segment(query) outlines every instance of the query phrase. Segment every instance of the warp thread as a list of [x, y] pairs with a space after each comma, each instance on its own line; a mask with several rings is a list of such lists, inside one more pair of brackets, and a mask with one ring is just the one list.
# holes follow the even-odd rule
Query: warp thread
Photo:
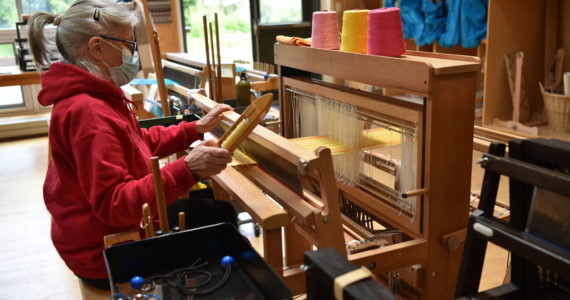
[[343, 22], [341, 38], [341, 51], [360, 53], [365, 54], [367, 51], [368, 18], [368, 10], [348, 10], [343, 12]]
[[391, 7], [389, 8], [383, 8], [370, 11], [368, 15], [368, 29], [367, 54], [387, 56], [399, 56], [405, 53], [405, 42], [403, 34], [403, 27], [400, 15], [400, 8]]
[[337, 11], [319, 11], [313, 13], [312, 24], [312, 40], [311, 47], [325, 49], [334, 50], [338, 50], [340, 47], [340, 40], [338, 26]]

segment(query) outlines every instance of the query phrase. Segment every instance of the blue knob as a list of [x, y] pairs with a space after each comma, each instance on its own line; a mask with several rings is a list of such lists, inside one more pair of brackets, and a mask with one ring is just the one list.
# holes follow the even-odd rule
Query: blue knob
[[140, 276], [135, 276], [131, 278], [130, 283], [130, 284], [132, 288], [137, 290], [141, 289], [144, 283], [144, 279]]
[[221, 260], [222, 267], [223, 265], [224, 267], [233, 263], [234, 261], [233, 257], [229, 256], [224, 256]]

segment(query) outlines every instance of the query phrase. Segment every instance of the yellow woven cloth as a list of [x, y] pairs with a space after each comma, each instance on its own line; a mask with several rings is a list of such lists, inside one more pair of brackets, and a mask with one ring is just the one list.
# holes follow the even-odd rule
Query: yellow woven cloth
[[[391, 146], [400, 144], [400, 135], [383, 128], [377, 128], [375, 129], [363, 130], [358, 149], [363, 149], [384, 146]], [[332, 154], [340, 154], [353, 151], [357, 149], [352, 149], [348, 146], [335, 141], [327, 136], [312, 136], [300, 138], [291, 139], [292, 142], [308, 150], [314, 151], [319, 147], [324, 146], [330, 149]]]

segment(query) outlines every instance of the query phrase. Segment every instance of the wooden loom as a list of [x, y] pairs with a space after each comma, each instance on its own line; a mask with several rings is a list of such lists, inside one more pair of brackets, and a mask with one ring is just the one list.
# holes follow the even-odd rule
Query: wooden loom
[[[413, 281], [408, 283], [421, 292], [421, 297], [425, 299], [452, 299], [457, 276], [468, 213], [472, 153], [473, 121], [473, 111], [479, 63], [478, 59], [469, 57], [416, 52], [407, 52], [405, 56], [399, 58], [379, 57], [276, 44], [275, 49], [275, 59], [281, 78], [281, 116], [284, 137], [293, 137], [294, 111], [291, 106], [293, 93], [297, 92], [322, 96], [353, 105], [365, 115], [380, 116], [398, 123], [415, 125], [417, 132], [416, 142], [418, 147], [416, 190], [410, 192], [407, 196], [416, 195], [415, 213], [411, 216], [404, 213], [383, 195], [371, 192], [359, 186], [337, 181], [341, 199], [345, 198], [370, 214], [381, 223], [398, 228], [407, 236], [404, 242], [385, 247], [348, 255], [349, 260], [370, 267], [374, 273], [381, 274], [387, 271], [400, 270], [400, 279]], [[385, 88], [405, 94], [414, 94], [417, 100], [382, 97], [312, 80], [307, 76], [309, 72]]]
[[[264, 257], [296, 293], [304, 292], [304, 275], [301, 268], [303, 252], [312, 248], [330, 246], [356, 264], [366, 266], [379, 276], [398, 269], [404, 281], [409, 277], [414, 279], [409, 284], [420, 291], [422, 299], [447, 299], [453, 297], [468, 217], [473, 134], [473, 110], [479, 61], [471, 57], [411, 52], [400, 58], [380, 57], [276, 44], [276, 62], [279, 66], [281, 113], [284, 138], [258, 125], [240, 147], [252, 160], [248, 163], [229, 167], [213, 179], [217, 184], [216, 197], [234, 199], [261, 225], [264, 236]], [[330, 149], [318, 148], [315, 152], [305, 149], [284, 137], [291, 137], [293, 118], [289, 90], [320, 95], [357, 106], [360, 111], [384, 116], [415, 125], [418, 132], [417, 189], [408, 194], [417, 198], [414, 217], [385, 200], [362, 189], [335, 179]], [[361, 207], [384, 224], [398, 228], [406, 235], [402, 242], [353, 254], [347, 254], [346, 237], [366, 239], [374, 235], [340, 212], [339, 196], [347, 199]], [[418, 95], [420, 100], [414, 101], [383, 97], [310, 80], [307, 73], [323, 74]], [[195, 104], [205, 110], [211, 109], [216, 102], [175, 84], [171, 89], [192, 97]], [[224, 127], [228, 127], [240, 117], [237, 113], [225, 113]], [[276, 205], [266, 194], [281, 205]]]

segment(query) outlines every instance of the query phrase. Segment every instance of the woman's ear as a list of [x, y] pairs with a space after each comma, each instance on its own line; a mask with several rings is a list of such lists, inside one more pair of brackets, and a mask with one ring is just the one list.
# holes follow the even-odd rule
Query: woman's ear
[[97, 60], [103, 60], [103, 55], [101, 39], [100, 37], [93, 37], [89, 39], [88, 44], [87, 51], [89, 56]]

